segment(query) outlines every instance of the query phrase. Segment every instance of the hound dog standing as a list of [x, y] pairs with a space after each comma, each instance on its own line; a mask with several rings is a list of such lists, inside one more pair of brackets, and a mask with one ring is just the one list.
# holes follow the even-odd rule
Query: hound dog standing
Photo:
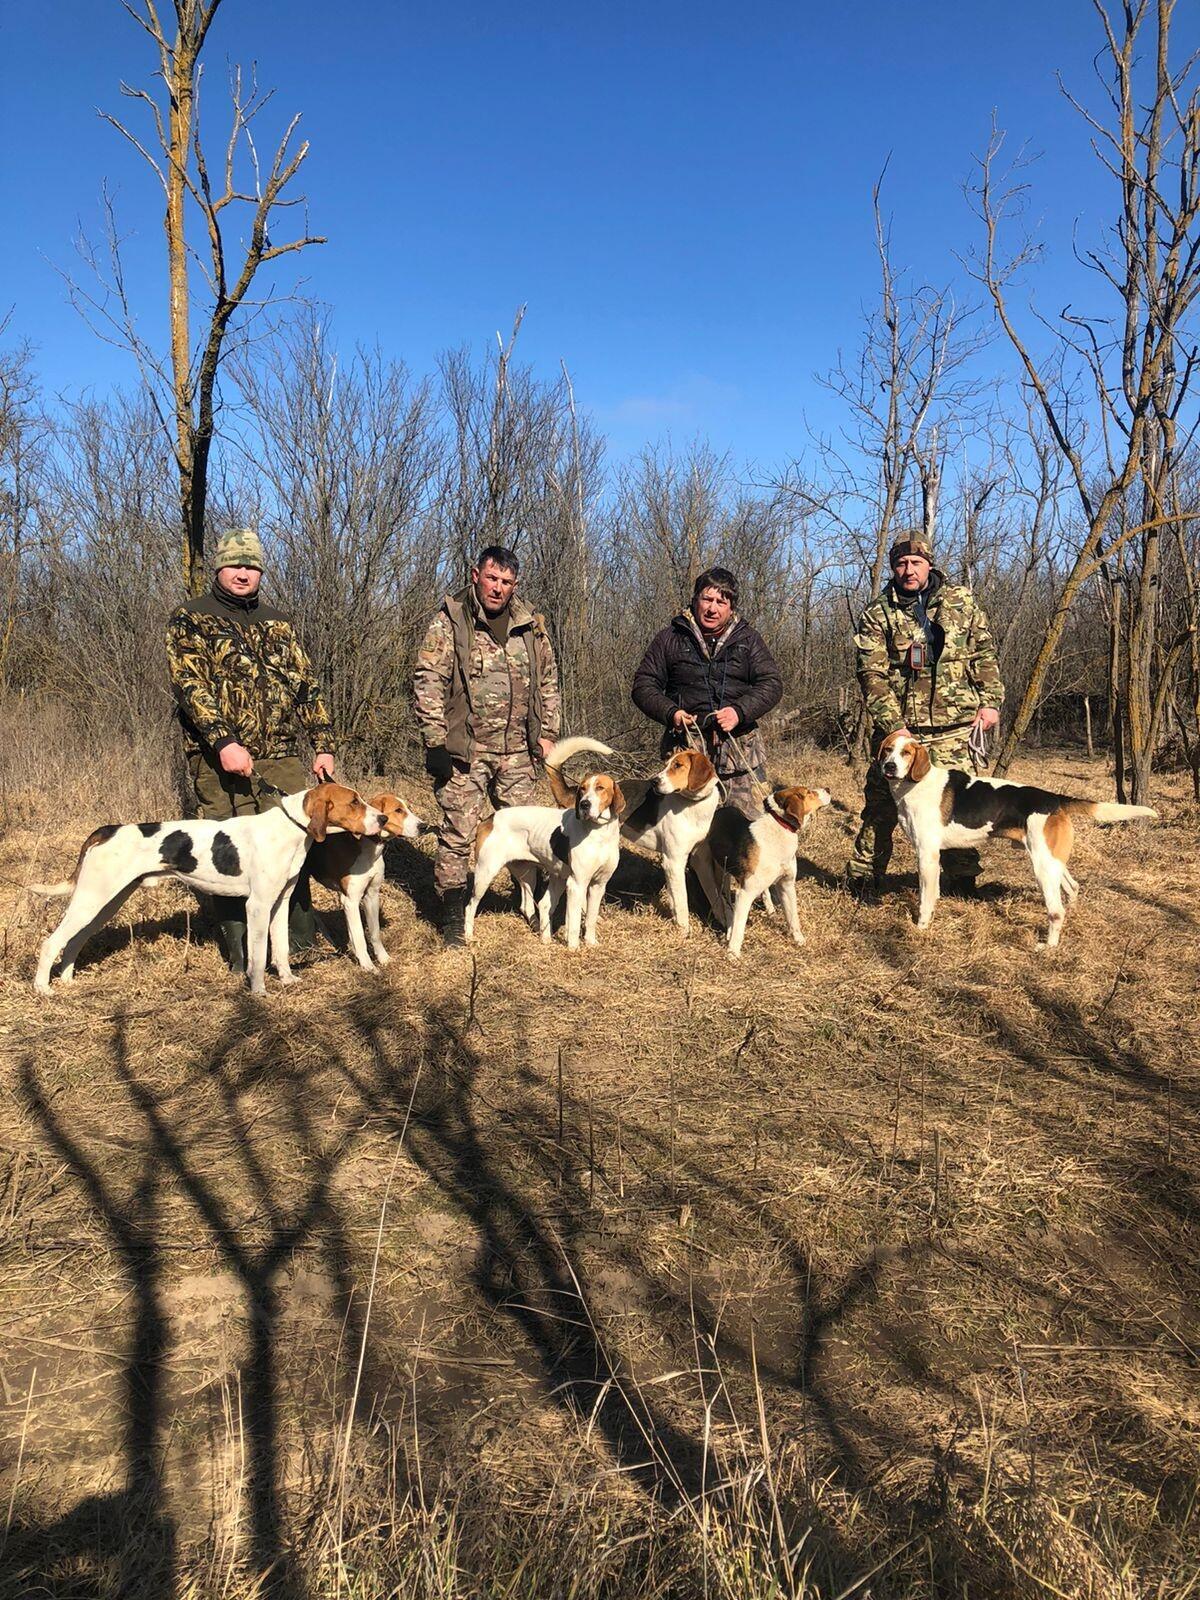
[[1033, 786], [979, 777], [934, 766], [922, 745], [902, 729], [884, 739], [877, 758], [895, 799], [900, 821], [917, 854], [920, 894], [917, 927], [929, 927], [939, 896], [941, 848], [982, 844], [989, 837], [1003, 837], [1025, 845], [1050, 918], [1045, 948], [1058, 945], [1068, 905], [1079, 888], [1067, 865], [1074, 840], [1073, 815], [1108, 824], [1158, 816], [1154, 809], [1067, 796]]
[[[830, 804], [831, 798], [827, 790], [795, 786], [776, 789], [767, 798], [764, 814], [751, 822], [733, 806], [718, 807], [707, 839], [696, 850], [694, 860], [702, 885], [716, 914], [727, 925], [728, 957], [739, 960], [749, 912], [756, 898], [779, 883], [787, 927], [796, 943], [803, 943], [796, 898], [796, 867], [800, 835], [820, 809]], [[717, 880], [718, 871], [735, 885], [732, 914]]]
[[380, 895], [385, 873], [384, 846], [390, 837], [414, 840], [432, 827], [420, 819], [399, 796], [385, 792], [368, 798], [366, 805], [384, 816], [384, 827], [376, 837], [362, 838], [344, 832], [314, 845], [308, 856], [308, 874], [338, 895], [344, 911], [351, 950], [361, 966], [368, 971], [387, 964], [390, 958], [382, 943], [380, 931]]
[[[557, 792], [570, 795], [569, 809], [527, 806], [501, 808], [477, 829], [473, 890], [464, 918], [465, 939], [472, 941], [476, 908], [499, 871], [507, 866], [520, 886], [523, 910], [530, 916], [534, 903], [534, 884], [539, 868], [547, 883], [536, 901], [541, 939], [550, 941], [550, 916], [565, 891], [567, 903], [565, 932], [568, 949], [578, 949], [582, 927], [584, 943], [594, 947], [599, 909], [606, 885], [619, 861], [620, 817], [625, 801], [620, 787], [610, 775], [592, 773], [573, 789], [562, 785]], [[547, 768], [555, 773], [575, 754], [588, 749], [608, 752], [608, 748], [584, 737], [558, 741], [546, 758]]]
[[[625, 806], [621, 819], [620, 837], [624, 841], [659, 853], [661, 859], [674, 921], [685, 934], [690, 930], [685, 871], [693, 851], [708, 833], [720, 800], [716, 771], [707, 755], [693, 748], [675, 752], [655, 778], [623, 783]], [[547, 773], [556, 801], [565, 807], [574, 804], [574, 793], [563, 781], [557, 768], [547, 761]], [[613, 754], [607, 746], [588, 740], [584, 747], [602, 754]]]
[[310, 845], [336, 830], [365, 835], [379, 834], [387, 819], [348, 788], [333, 782], [284, 797], [278, 806], [262, 813], [220, 821], [193, 820], [102, 826], [84, 841], [72, 878], [53, 885], [31, 885], [34, 892], [50, 896], [72, 896], [59, 925], [43, 942], [34, 983], [38, 992], [49, 993], [52, 967], [62, 957], [61, 981], [71, 983], [78, 954], [87, 940], [109, 920], [140, 883], [174, 877], [205, 893], [247, 897], [247, 972], [252, 993], [263, 994], [269, 931], [271, 956], [282, 984], [295, 982], [289, 963], [287, 918], [290, 896]]

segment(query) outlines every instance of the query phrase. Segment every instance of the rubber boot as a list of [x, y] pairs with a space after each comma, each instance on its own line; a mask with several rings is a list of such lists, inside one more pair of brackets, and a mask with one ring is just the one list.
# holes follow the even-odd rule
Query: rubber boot
[[289, 907], [288, 930], [289, 957], [298, 957], [311, 953], [318, 944], [318, 932], [315, 913], [312, 906], [309, 875], [302, 870], [293, 891]]
[[213, 896], [211, 900], [211, 908], [217, 935], [218, 945], [231, 972], [246, 973], [246, 900], [239, 897]]
[[464, 887], [451, 889], [444, 892], [441, 904], [441, 927], [444, 945], [451, 948], [460, 948], [465, 946], [465, 913], [468, 897], [468, 890]]

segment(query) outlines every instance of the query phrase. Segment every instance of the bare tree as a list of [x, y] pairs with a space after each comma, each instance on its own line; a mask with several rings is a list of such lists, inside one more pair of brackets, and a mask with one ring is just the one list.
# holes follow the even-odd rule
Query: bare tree
[[248, 471], [258, 479], [261, 524], [278, 557], [275, 567], [330, 696], [335, 725], [359, 765], [378, 769], [405, 744], [407, 689], [415, 650], [445, 569], [435, 501], [442, 465], [442, 444], [436, 425], [431, 383], [411, 381], [404, 367], [363, 349], [341, 364], [326, 318], [311, 308], [252, 361], [235, 361], [231, 370], [245, 400], [249, 425], [241, 437]]
[[[1009, 261], [1000, 258], [1000, 228], [1024, 192], [1017, 181], [998, 191], [994, 172], [1004, 137], [995, 130], [980, 164], [976, 195], [986, 243], [975, 268], [1072, 479], [1082, 521], [1081, 535], [996, 768], [1005, 771], [1033, 715], [1073, 604], [1086, 582], [1104, 572], [1111, 586], [1114, 622], [1114, 684], [1123, 683], [1134, 801], [1148, 798], [1157, 727], [1155, 679], [1160, 579], [1160, 538], [1182, 515], [1172, 501], [1172, 478], [1196, 354], [1186, 343], [1200, 278], [1200, 105], [1195, 84], [1195, 56], [1176, 69], [1170, 65], [1170, 30], [1176, 0], [1156, 0], [1152, 63], [1142, 71], [1137, 52], [1150, 12], [1150, 0], [1123, 5], [1116, 23], [1103, 0], [1092, 0], [1105, 37], [1097, 68], [1112, 110], [1111, 126], [1073, 100], [1092, 130], [1094, 152], [1118, 185], [1119, 198], [1111, 248], [1084, 255], [1113, 296], [1108, 316], [1061, 315], [1051, 356], [1040, 359], [1015, 324], [1006, 293], [1015, 273], [1036, 254], [1027, 242]], [[1136, 581], [1129, 585], [1127, 617], [1122, 615], [1118, 552], [1136, 541]], [[1138, 514], [1129, 516], [1129, 495], [1140, 484]], [[1124, 798], [1124, 774], [1118, 762], [1118, 793]], [[1085, 382], [1093, 404], [1080, 403]], [[1124, 634], [1124, 662], [1115, 660]]]
[[[125, 10], [151, 39], [157, 54], [161, 94], [122, 82], [121, 94], [147, 108], [151, 136], [143, 139], [115, 115], [102, 113], [148, 164], [162, 189], [168, 266], [170, 361], [162, 363], [139, 332], [127, 291], [118, 234], [106, 194], [108, 261], [106, 269], [86, 244], [85, 259], [101, 273], [102, 296], [72, 285], [76, 301], [92, 320], [134, 352], [172, 444], [177, 478], [183, 579], [192, 593], [203, 588], [205, 523], [210, 457], [216, 430], [218, 374], [232, 329], [270, 301], [250, 298], [259, 271], [273, 260], [325, 241], [302, 225], [291, 238], [280, 238], [277, 231], [286, 209], [305, 203], [290, 191], [310, 148], [306, 141], [295, 142], [300, 116], [293, 116], [268, 162], [261, 161], [253, 125], [272, 96], [238, 68], [231, 73], [229, 130], [216, 160], [209, 162], [200, 129], [201, 53], [222, 0], [173, 0], [174, 30], [167, 28], [158, 0], [121, 0]], [[198, 336], [193, 338], [193, 264], [198, 266], [208, 292]]]

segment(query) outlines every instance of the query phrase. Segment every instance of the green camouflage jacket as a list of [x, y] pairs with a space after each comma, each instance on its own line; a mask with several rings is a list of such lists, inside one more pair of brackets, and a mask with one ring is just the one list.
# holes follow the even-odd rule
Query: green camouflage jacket
[[[935, 568], [923, 596], [929, 628], [927, 633], [912, 601], [900, 602], [891, 583], [863, 610], [856, 635], [858, 679], [876, 735], [884, 735], [904, 725], [919, 733], [969, 724], [981, 706], [999, 709], [1005, 697], [996, 652], [987, 617], [969, 588], [950, 584]], [[910, 651], [914, 643], [924, 648], [925, 664], [913, 667]]]
[[459, 760], [469, 761], [478, 753], [503, 754], [536, 751], [539, 738], [557, 739], [560, 731], [560, 700], [556, 662], [543, 618], [513, 597], [506, 641], [499, 645], [485, 624], [471, 585], [453, 596], [447, 596], [429, 628], [417, 655], [414, 677], [415, 713], [426, 748], [444, 746]]
[[256, 760], [295, 755], [303, 733], [317, 752], [334, 752], [330, 720], [309, 659], [299, 643], [292, 620], [256, 599], [247, 605], [214, 589], [210, 594], [177, 607], [169, 619], [166, 632], [168, 672], [188, 753], [214, 754], [231, 742], [241, 743]]

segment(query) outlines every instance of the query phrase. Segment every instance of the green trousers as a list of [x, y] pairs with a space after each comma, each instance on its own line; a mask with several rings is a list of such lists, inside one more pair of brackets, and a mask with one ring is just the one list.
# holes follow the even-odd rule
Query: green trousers
[[[216, 758], [203, 753], [194, 753], [187, 758], [198, 818], [219, 821], [263, 812], [279, 805], [279, 795], [261, 792], [253, 781], [223, 772]], [[242, 897], [211, 896], [211, 906], [223, 955], [233, 970], [245, 970], [245, 901]], [[289, 950], [292, 955], [302, 954], [318, 941], [308, 875], [303, 869], [292, 893], [289, 915]], [[307, 774], [298, 757], [256, 759], [253, 775], [289, 795], [307, 788]]]
[[[871, 764], [866, 777], [861, 824], [846, 871], [848, 881], [881, 883], [892, 854], [894, 832], [899, 819], [889, 785], [879, 771], [876, 759], [881, 736], [873, 740]], [[935, 766], [974, 774], [967, 741], [969, 729], [962, 729], [939, 735], [920, 734], [920, 739]], [[976, 879], [981, 869], [981, 860], [975, 848], [944, 849], [941, 858], [942, 873], [948, 879]]]

